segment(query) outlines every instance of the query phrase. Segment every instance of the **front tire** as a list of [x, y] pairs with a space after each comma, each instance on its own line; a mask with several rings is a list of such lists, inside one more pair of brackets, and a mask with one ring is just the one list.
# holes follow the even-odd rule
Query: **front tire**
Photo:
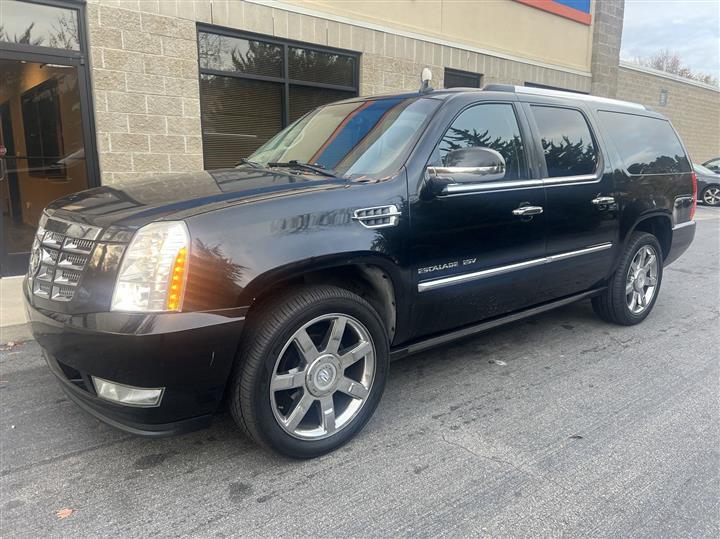
[[643, 321], [650, 313], [657, 299], [662, 279], [663, 266], [662, 251], [658, 240], [651, 234], [643, 232], [635, 232], [631, 236], [620, 260], [618, 268], [610, 281], [606, 290], [592, 299], [592, 306], [597, 315], [606, 321], [622, 325], [634, 325]]
[[356, 435], [371, 417], [381, 397], [387, 377], [389, 344], [387, 334], [381, 318], [369, 303], [355, 294], [335, 286], [306, 286], [292, 289], [271, 299], [252, 314], [243, 342], [238, 365], [231, 380], [230, 408], [234, 419], [253, 440], [282, 454], [296, 458], [312, 458], [336, 449]]

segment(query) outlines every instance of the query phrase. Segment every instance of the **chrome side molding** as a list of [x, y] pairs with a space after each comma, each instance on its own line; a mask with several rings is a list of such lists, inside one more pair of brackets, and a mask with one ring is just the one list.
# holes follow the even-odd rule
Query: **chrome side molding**
[[695, 220], [690, 220], [692, 221], [688, 221], [674, 225], [672, 228], [673, 231], [676, 230], [684, 228], [690, 226], [695, 226], [696, 222]]
[[596, 174], [589, 174], [587, 175], [581, 175], [549, 178], [521, 180], [505, 180], [470, 183], [456, 183], [448, 184], [444, 189], [442, 195], [451, 195], [500, 191], [520, 189], [573, 185], [599, 182], [602, 177]]
[[559, 261], [609, 249], [614, 245], [609, 242], [592, 246], [579, 250], [566, 252], [504, 266], [497, 267], [470, 273], [450, 276], [422, 282], [418, 283], [418, 291], [423, 292], [460, 284], [516, 271]]

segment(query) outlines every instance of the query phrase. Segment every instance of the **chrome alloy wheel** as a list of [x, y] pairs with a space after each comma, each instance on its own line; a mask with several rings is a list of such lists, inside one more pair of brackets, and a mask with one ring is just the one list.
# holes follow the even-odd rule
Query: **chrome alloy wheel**
[[284, 346], [275, 363], [270, 382], [270, 403], [275, 418], [282, 429], [296, 438], [311, 440], [327, 438], [351, 423], [367, 400], [374, 380], [375, 368], [375, 347], [369, 332], [361, 322], [347, 315], [335, 313], [320, 316], [312, 320], [296, 331]]
[[715, 206], [720, 205], [720, 187], [708, 187], [703, 193], [703, 202], [711, 206]]
[[644, 245], [639, 250], [634, 257], [628, 271], [626, 282], [626, 298], [627, 306], [633, 314], [640, 314], [649, 306], [656, 292], [658, 281], [658, 266], [659, 262], [657, 253], [653, 247], [649, 245]]

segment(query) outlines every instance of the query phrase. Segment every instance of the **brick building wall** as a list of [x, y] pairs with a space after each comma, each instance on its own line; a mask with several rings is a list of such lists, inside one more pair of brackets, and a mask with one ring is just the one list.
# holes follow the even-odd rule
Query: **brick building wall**
[[594, 0], [594, 24], [592, 44], [591, 63], [592, 80], [591, 91], [593, 95], [615, 98], [617, 93], [618, 73], [622, 35], [624, 8], [624, 2], [615, 0]]
[[[617, 98], [643, 104], [663, 114], [670, 119], [680, 135], [693, 161], [701, 163], [720, 155], [720, 89], [713, 87], [680, 79], [671, 75], [644, 68], [622, 64], [618, 71]], [[661, 91], [667, 92], [667, 105], [660, 105]]]
[[203, 167], [199, 98], [196, 21], [315, 44], [349, 49], [360, 53], [360, 95], [369, 95], [419, 89], [419, 75], [424, 66], [432, 67], [435, 87], [443, 87], [443, 69], [447, 67], [483, 74], [483, 83], [497, 82], [515, 84], [530, 82], [588, 92], [591, 81], [589, 73], [527, 61], [503, 54], [493, 54], [404, 36], [397, 32], [373, 30], [358, 24], [351, 24], [239, 0], [192, 1], [156, 0], [89, 0], [87, 12], [97, 136], [102, 184], [110, 184], [121, 180], [146, 178], [149, 174], [197, 170]]

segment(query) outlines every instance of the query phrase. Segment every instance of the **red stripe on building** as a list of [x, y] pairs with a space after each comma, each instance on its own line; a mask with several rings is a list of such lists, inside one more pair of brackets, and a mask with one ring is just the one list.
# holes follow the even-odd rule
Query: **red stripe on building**
[[590, 14], [550, 0], [514, 0], [520, 3], [576, 21], [586, 25], [590, 25], [592, 19]]

